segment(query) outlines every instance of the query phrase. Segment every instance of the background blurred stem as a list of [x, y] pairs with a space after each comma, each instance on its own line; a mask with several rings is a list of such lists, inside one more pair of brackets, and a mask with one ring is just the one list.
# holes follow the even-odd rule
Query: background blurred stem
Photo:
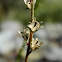
[[[30, 30], [30, 35], [29, 44], [27, 48], [26, 59], [25, 57], [25, 62], [27, 62], [29, 54], [33, 51], [31, 50], [30, 49], [30, 44], [32, 41], [33, 32], [31, 31]], [[31, 2], [31, 22], [33, 22], [34, 16], [34, 5], [33, 0]]]

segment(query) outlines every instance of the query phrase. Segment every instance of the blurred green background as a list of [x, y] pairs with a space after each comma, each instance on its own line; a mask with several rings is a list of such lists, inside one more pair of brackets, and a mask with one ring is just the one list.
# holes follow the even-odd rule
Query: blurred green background
[[[62, 20], [62, 0], [37, 0], [35, 7], [35, 16], [36, 16], [38, 21], [44, 21], [44, 23], [50, 22], [54, 23], [61, 22]], [[25, 8], [27, 8], [27, 7], [24, 3], [24, 1], [22, 0], [0, 0], [0, 17], [1, 19], [4, 15], [4, 18], [6, 16], [8, 18], [16, 19], [20, 21], [20, 19], [23, 24], [28, 24], [26, 23], [30, 21], [30, 10]], [[22, 15], [22, 16], [21, 17], [21, 15]]]
[[[22, 62], [24, 62], [25, 57], [26, 53], [26, 49], [25, 47], [21, 47], [25, 44], [27, 43], [23, 41], [26, 41], [24, 40], [23, 39], [17, 32], [18, 30], [23, 31], [23, 30], [25, 27], [25, 25], [26, 27], [29, 21], [30, 23], [30, 18], [31, 18], [30, 14], [30, 10], [28, 9], [27, 8], [27, 7], [24, 2], [24, 0], [0, 0], [0, 62], [16, 62], [16, 59], [18, 55], [18, 60]], [[34, 34], [34, 38], [38, 37], [40, 42], [42, 41], [44, 42], [43, 47], [40, 48], [40, 49], [33, 52], [31, 54], [29, 57], [28, 62], [62, 62], [62, 0], [37, 0], [35, 6], [35, 16], [38, 22], [44, 21], [43, 22], [44, 28], [39, 30], [39, 31]]]

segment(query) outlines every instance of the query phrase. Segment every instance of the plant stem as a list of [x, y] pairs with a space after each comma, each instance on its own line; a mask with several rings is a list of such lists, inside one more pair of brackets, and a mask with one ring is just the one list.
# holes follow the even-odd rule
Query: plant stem
[[31, 50], [30, 52], [30, 42], [32, 41], [32, 37], [33, 33], [31, 31], [30, 34], [29, 44], [27, 48], [26, 59], [25, 57], [25, 62], [27, 62], [27, 61], [29, 54], [33, 51]]
[[[31, 3], [31, 22], [33, 22], [33, 18], [34, 18], [34, 3], [33, 2]], [[32, 0], [33, 1], [33, 0]]]
[[[29, 44], [27, 48], [26, 59], [25, 57], [25, 62], [27, 62], [29, 54], [33, 51], [31, 50], [30, 52], [30, 45], [32, 41], [33, 32], [31, 31], [30, 30], [30, 35]], [[33, 0], [32, 0], [31, 5], [31, 22], [33, 22], [34, 16], [34, 5]]]
[[25, 62], [27, 62], [28, 58], [28, 56], [26, 54]]

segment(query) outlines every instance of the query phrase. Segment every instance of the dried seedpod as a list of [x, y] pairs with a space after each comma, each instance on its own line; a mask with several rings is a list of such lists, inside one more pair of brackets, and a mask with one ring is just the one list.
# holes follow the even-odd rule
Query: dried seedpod
[[18, 32], [27, 42], [28, 43], [30, 36], [30, 30], [27, 28], [23, 30], [25, 31], [23, 32], [18, 31]]
[[21, 32], [22, 37], [27, 41], [29, 39], [29, 35], [27, 33], [23, 32]]
[[41, 22], [40, 23], [36, 21], [36, 18], [34, 17], [32, 22], [29, 22], [28, 26], [29, 30], [30, 28], [32, 32], [35, 32], [39, 30], [39, 29], [44, 27], [45, 26], [40, 26], [42, 25], [40, 24], [44, 22]]
[[25, 33], [30, 34], [30, 30], [27, 28], [25, 28], [24, 31]]
[[28, 25], [28, 29], [29, 27], [33, 33], [34, 32], [38, 31], [41, 26], [40, 26], [39, 22], [35, 21], [31, 23]]
[[[25, 4], [27, 5], [30, 10], [31, 8], [31, 6], [32, 0], [24, 0]], [[33, 0], [34, 6], [36, 2], [36, 1], [37, 0]]]
[[40, 46], [42, 46], [43, 42], [39, 43], [38, 38], [35, 39], [35, 41], [33, 37], [31, 44], [31, 49], [34, 50], [39, 49]]

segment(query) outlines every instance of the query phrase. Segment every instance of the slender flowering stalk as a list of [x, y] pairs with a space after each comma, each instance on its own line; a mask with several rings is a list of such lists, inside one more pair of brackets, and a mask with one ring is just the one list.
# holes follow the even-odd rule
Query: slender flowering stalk
[[35, 20], [37, 19], [34, 17], [34, 6], [36, 2], [36, 0], [24, 0], [25, 3], [30, 10], [31, 12], [31, 20], [29, 24], [28, 23], [26, 30], [25, 28], [23, 33], [22, 31], [21, 34], [19, 30], [19, 35], [20, 33], [22, 37], [26, 40], [27, 44], [27, 50], [25, 60], [25, 62], [27, 62], [29, 54], [33, 51], [37, 49], [39, 49], [40, 46], [42, 46], [43, 42], [39, 43], [39, 42], [38, 38], [34, 39], [33, 37], [33, 33], [34, 33], [40, 29], [40, 27], [43, 27], [39, 25], [41, 24]]
[[[27, 62], [27, 61], [29, 54], [33, 51], [31, 50], [30, 52], [30, 45], [32, 41], [33, 32], [30, 30], [30, 35], [29, 44], [27, 50], [25, 61], [26, 62]], [[30, 0], [31, 4], [31, 22], [33, 22], [34, 16], [34, 5], [33, 0]]]

